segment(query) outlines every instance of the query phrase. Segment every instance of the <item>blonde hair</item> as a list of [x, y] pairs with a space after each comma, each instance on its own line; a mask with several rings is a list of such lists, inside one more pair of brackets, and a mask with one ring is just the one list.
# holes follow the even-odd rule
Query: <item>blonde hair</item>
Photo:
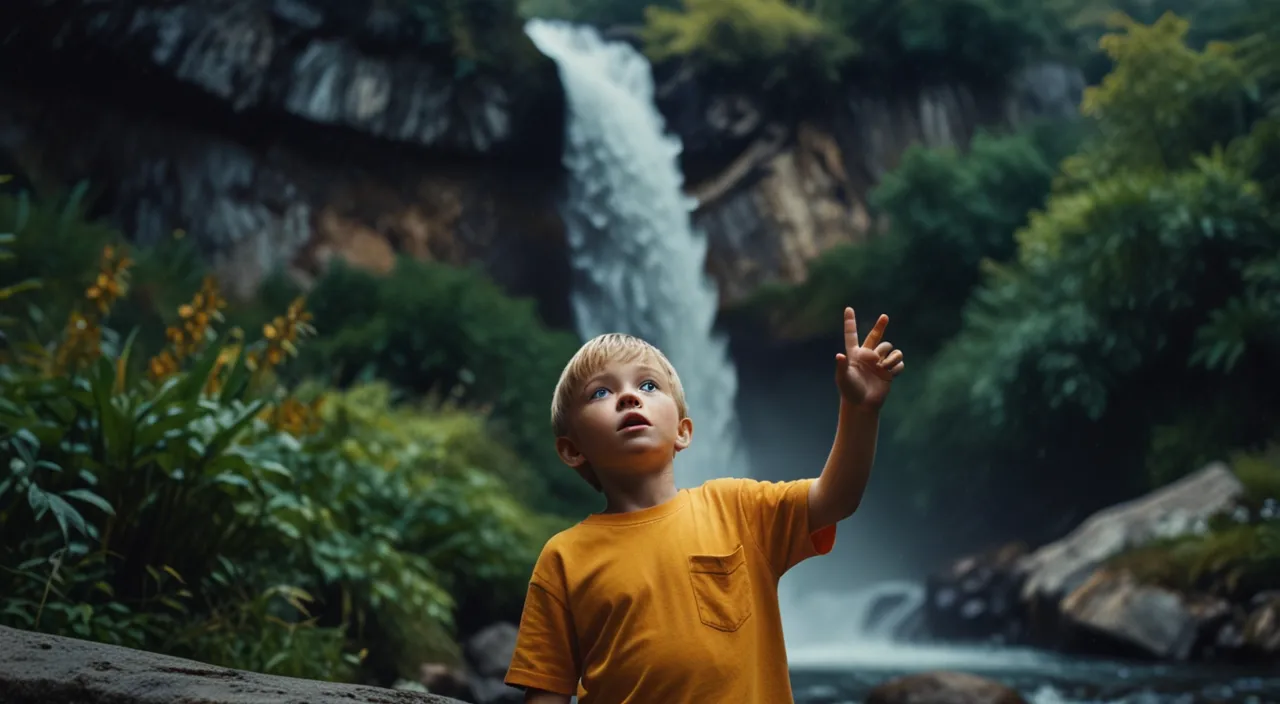
[[624, 333], [608, 333], [597, 336], [585, 343], [568, 362], [562, 372], [554, 393], [551, 408], [551, 421], [556, 438], [568, 435], [569, 415], [575, 396], [586, 381], [610, 363], [627, 363], [643, 358], [655, 361], [660, 370], [668, 376], [669, 392], [675, 402], [681, 419], [687, 417], [687, 406], [683, 388], [676, 370], [665, 355], [655, 346], [640, 338]]

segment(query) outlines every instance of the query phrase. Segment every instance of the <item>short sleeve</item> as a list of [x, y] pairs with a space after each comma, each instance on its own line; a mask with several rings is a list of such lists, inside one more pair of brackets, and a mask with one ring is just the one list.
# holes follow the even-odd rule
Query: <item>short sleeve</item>
[[504, 683], [514, 687], [537, 689], [571, 696], [577, 693], [580, 669], [578, 651], [571, 616], [564, 599], [564, 592], [549, 581], [538, 576], [536, 572], [529, 585], [518, 631], [516, 646]]
[[835, 524], [816, 531], [810, 531], [808, 512], [808, 498], [813, 479], [802, 479], [785, 482], [774, 482], [743, 480], [740, 489], [739, 502], [747, 528], [779, 577], [797, 564], [813, 556], [826, 554], [833, 548], [836, 535]]

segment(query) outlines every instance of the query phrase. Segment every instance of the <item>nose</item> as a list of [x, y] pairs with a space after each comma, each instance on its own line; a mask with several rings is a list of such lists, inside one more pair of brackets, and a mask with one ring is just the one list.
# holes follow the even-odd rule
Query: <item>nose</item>
[[639, 395], [632, 390], [628, 390], [618, 395], [617, 406], [618, 410], [637, 408], [641, 406], [641, 399]]

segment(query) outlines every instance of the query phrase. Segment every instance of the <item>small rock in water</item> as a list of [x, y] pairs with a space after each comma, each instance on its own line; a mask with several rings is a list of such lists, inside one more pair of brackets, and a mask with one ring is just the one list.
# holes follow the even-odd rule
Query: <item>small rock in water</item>
[[965, 673], [941, 671], [908, 675], [880, 684], [868, 693], [865, 704], [1028, 704], [1016, 690], [997, 682]]

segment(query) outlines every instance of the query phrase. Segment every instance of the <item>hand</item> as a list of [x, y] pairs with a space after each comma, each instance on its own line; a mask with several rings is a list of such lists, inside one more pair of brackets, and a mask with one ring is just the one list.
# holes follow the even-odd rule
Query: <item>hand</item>
[[904, 370], [903, 353], [882, 339], [888, 323], [888, 315], [881, 315], [863, 342], [859, 345], [855, 312], [851, 307], [844, 310], [844, 334], [846, 351], [836, 355], [836, 382], [844, 400], [850, 404], [877, 409], [882, 406], [888, 394], [892, 380]]

